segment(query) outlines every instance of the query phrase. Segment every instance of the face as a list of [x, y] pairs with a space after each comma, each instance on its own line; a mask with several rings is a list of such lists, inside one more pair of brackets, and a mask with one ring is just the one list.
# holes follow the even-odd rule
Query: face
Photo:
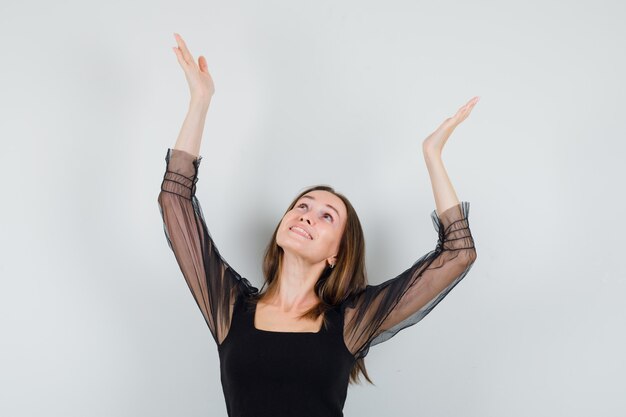
[[[307, 193], [301, 197], [290, 211], [286, 213], [281, 222], [277, 234], [277, 244], [286, 252], [290, 251], [306, 259], [313, 264], [321, 262], [336, 263], [336, 256], [347, 219], [347, 210], [342, 200], [331, 192], [320, 190], [315, 190]], [[302, 228], [305, 232], [293, 227], [295, 226]]]

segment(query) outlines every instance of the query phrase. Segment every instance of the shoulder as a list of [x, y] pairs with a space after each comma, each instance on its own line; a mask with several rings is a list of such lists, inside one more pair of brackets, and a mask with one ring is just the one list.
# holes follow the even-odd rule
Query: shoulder
[[259, 289], [251, 284], [249, 280], [245, 278], [240, 276], [239, 279], [239, 293], [247, 297], [256, 295], [259, 291]]

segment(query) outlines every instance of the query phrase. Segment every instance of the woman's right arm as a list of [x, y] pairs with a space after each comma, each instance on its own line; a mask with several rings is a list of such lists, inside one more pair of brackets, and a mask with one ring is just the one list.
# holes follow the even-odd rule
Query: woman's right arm
[[[203, 128], [210, 101], [210, 95], [193, 89], [189, 109], [174, 148], [167, 149], [166, 168], [157, 201], [159, 206], [167, 241], [175, 256], [182, 273], [192, 293], [217, 344], [221, 344], [228, 332], [231, 323], [232, 309], [236, 296], [241, 293], [253, 293], [257, 291], [247, 280], [239, 275], [221, 256], [207, 228], [200, 204], [195, 195], [198, 178], [198, 169], [202, 158], [199, 153]], [[192, 66], [183, 67], [189, 79], [195, 77]], [[183, 59], [182, 53], [178, 50], [179, 62]]]
[[188, 153], [195, 157], [199, 157], [202, 138], [206, 117], [210, 103], [210, 99], [196, 98], [192, 97], [189, 104], [188, 111], [181, 128], [177, 139], [174, 148]]
[[185, 151], [169, 148], [166, 155], [166, 169], [157, 201], [159, 206], [166, 238], [192, 294], [217, 344], [221, 344], [225, 338], [230, 327], [234, 302], [238, 295], [244, 293], [250, 294], [258, 291], [248, 280], [240, 276], [221, 256], [207, 228], [200, 204], [195, 195], [198, 169], [202, 157], [197, 157]]

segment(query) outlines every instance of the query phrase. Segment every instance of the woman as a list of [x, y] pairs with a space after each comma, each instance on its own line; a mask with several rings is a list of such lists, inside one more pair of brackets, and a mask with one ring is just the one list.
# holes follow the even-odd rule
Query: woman
[[347, 198], [330, 187], [322, 185], [306, 189], [293, 200], [271, 238], [263, 262], [264, 284], [261, 292], [233, 269], [221, 256], [207, 228], [195, 191], [201, 157], [199, 153], [205, 117], [215, 89], [204, 57], [200, 56], [197, 64], [180, 35], [175, 34], [178, 47], [173, 48], [189, 84], [191, 95], [189, 110], [174, 148], [166, 151], [166, 169], [158, 199], [167, 240], [218, 347], [222, 384], [229, 416], [326, 417], [342, 416], [349, 383], [357, 382], [360, 372], [372, 384], [364, 365], [364, 359], [370, 347], [389, 339], [399, 331], [416, 323], [429, 313], [466, 274], [477, 257], [468, 222], [469, 203], [458, 201], [441, 159], [442, 148], [456, 126], [467, 117], [478, 100], [474, 98], [423, 141], [423, 151], [432, 184], [437, 210], [430, 213], [439, 238], [436, 248], [423, 256], [398, 276], [378, 285], [367, 285], [364, 259], [365, 247], [362, 229], [357, 214]]

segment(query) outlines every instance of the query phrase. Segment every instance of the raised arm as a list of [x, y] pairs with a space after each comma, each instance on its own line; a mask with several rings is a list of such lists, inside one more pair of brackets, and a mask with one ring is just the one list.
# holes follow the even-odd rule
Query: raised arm
[[197, 65], [180, 35], [174, 34], [179, 47], [173, 48], [189, 84], [191, 95], [190, 106], [174, 148], [168, 149], [166, 156], [166, 168], [158, 198], [158, 202], [168, 243], [175, 255], [177, 262], [215, 340], [220, 345], [225, 338], [230, 326], [234, 301], [238, 294], [253, 293], [258, 291], [249, 281], [239, 275], [221, 256], [207, 228], [200, 204], [195, 195], [199, 166], [202, 159], [199, 152], [206, 115], [214, 90], [213, 82], [208, 72], [206, 60], [201, 56]]
[[426, 316], [464, 277], [471, 268], [477, 256], [468, 221], [469, 202], [459, 202], [444, 166], [441, 156], [443, 148], [453, 131], [469, 114], [479, 98], [474, 97], [457, 111], [453, 117], [447, 119], [431, 134], [423, 141], [423, 151], [431, 182], [437, 209], [430, 214], [439, 237], [436, 248], [421, 257], [409, 268], [396, 277], [378, 285], [367, 285], [365, 289], [349, 298], [342, 306], [344, 317], [344, 341], [351, 353], [358, 359], [366, 355], [370, 347], [389, 339], [399, 331], [416, 323]]
[[221, 344], [229, 330], [235, 297], [243, 293], [253, 293], [257, 291], [248, 280], [240, 276], [221, 256], [208, 230], [199, 202], [195, 196], [198, 169], [202, 156], [196, 157], [188, 152], [176, 149], [168, 149], [166, 156], [166, 169], [158, 198], [158, 203], [168, 244], [174, 253], [177, 262], [199, 308], [217, 344]]

